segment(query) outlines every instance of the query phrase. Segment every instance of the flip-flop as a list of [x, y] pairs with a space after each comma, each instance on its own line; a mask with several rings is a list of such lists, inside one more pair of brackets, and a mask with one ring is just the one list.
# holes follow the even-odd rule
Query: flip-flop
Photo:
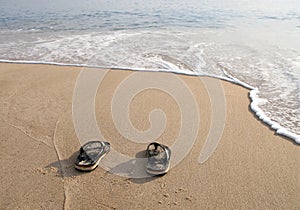
[[75, 168], [81, 171], [91, 171], [95, 169], [98, 165], [101, 159], [109, 152], [110, 148], [110, 143], [101, 141], [90, 141], [85, 144], [80, 148], [80, 152], [78, 156], [75, 161]]
[[167, 146], [160, 144], [156, 142], [153, 142], [149, 144], [147, 148], [147, 156], [148, 160], [146, 168], [146, 172], [151, 175], [161, 175], [167, 173], [169, 169], [170, 163], [171, 150]]

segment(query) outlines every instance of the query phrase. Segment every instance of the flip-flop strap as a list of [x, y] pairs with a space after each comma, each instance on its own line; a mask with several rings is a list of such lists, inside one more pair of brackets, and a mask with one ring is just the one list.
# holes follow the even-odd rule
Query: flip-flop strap
[[149, 144], [147, 148], [147, 151], [149, 151], [150, 146], [154, 145], [156, 151], [157, 147], [160, 147], [165, 148], [161, 146], [164, 146], [156, 142], [153, 142]]
[[79, 156], [81, 160], [85, 160], [92, 161], [92, 159], [90, 157], [82, 147], [81, 147], [80, 151], [80, 155]]
[[170, 156], [168, 147], [167, 147], [164, 145], [160, 144], [156, 142], [153, 142], [149, 144], [147, 148], [147, 153], [149, 157], [149, 155], [150, 149], [149, 151], [150, 146], [154, 145], [156, 151], [158, 147], [160, 147], [165, 151], [162, 151], [166, 153], [165, 157], [168, 158], [166, 157]]

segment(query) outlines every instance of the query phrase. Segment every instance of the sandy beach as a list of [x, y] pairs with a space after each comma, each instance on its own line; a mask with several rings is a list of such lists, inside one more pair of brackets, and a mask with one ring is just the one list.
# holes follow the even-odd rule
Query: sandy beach
[[[249, 90], [221, 80], [226, 100], [226, 123], [219, 143], [213, 155], [205, 162], [200, 164], [198, 159], [211, 127], [212, 116], [211, 101], [203, 82], [196, 77], [176, 75], [186, 83], [196, 100], [200, 116], [199, 132], [191, 151], [181, 162], [170, 170], [165, 176], [140, 179], [122, 177], [100, 167], [89, 173], [78, 172], [74, 168], [74, 162], [81, 144], [75, 133], [72, 112], [72, 99], [77, 78], [82, 68], [47, 65], [16, 64], [0, 63], [0, 106], [1, 110], [0, 129], [1, 172], [0, 209], [300, 209], [300, 147], [291, 141], [276, 134], [257, 119], [249, 109], [250, 101], [248, 97]], [[106, 141], [109, 141], [115, 150], [132, 157], [143, 156], [147, 143], [135, 143], [122, 136], [115, 127], [112, 117], [111, 104], [116, 89], [124, 79], [135, 72], [131, 71], [110, 70], [99, 87], [96, 99], [96, 114], [98, 125]], [[138, 94], [131, 103], [129, 115], [132, 123], [138, 130], [145, 130], [149, 128], [148, 114], [154, 109], [161, 108], [168, 119], [166, 129], [157, 141], [171, 146], [179, 134], [180, 124], [180, 113], [175, 100], [164, 92], [154, 89], [148, 89]], [[165, 76], [170, 73], [139, 72], [140, 76], [149, 78], [154, 74]], [[210, 78], [202, 78], [208, 82], [217, 80]]]

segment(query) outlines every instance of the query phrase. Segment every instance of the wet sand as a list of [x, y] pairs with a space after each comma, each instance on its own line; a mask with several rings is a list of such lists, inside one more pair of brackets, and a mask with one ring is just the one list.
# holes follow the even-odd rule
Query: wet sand
[[[1, 117], [0, 121], [1, 185], [0, 209], [159, 209], [300, 209], [300, 183], [299, 146], [285, 138], [275, 135], [273, 131], [256, 119], [249, 109], [248, 90], [240, 86], [210, 78], [200, 78], [190, 76], [176, 75], [186, 83], [196, 100], [200, 116], [199, 131], [191, 151], [180, 163], [172, 168], [165, 176], [136, 179], [116, 175], [123, 168], [106, 170], [100, 167], [88, 174], [76, 171], [73, 164], [80, 146], [80, 142], [75, 133], [72, 114], [72, 99], [77, 78], [82, 68], [45, 65], [13, 64], [0, 63], [0, 99]], [[111, 103], [116, 90], [125, 79], [137, 72], [110, 70], [100, 85], [95, 102], [97, 123], [105, 140], [110, 142], [114, 150], [130, 157], [143, 157], [148, 143], [136, 143], [127, 139], [119, 133], [112, 119]], [[140, 131], [150, 128], [149, 113], [156, 108], [163, 110], [167, 120], [166, 128], [156, 141], [169, 145], [173, 144], [180, 133], [181, 123], [180, 109], [173, 98], [164, 92], [156, 89], [148, 89], [135, 96], [130, 105], [129, 114], [132, 124]], [[226, 100], [226, 120], [220, 142], [214, 152], [205, 163], [199, 164], [199, 156], [211, 129], [212, 117], [212, 102], [205, 84], [212, 84], [217, 81], [222, 84]], [[139, 72], [140, 78], [150, 78], [155, 74], [165, 78], [169, 73], [159, 73]], [[108, 155], [103, 162], [113, 157]]]

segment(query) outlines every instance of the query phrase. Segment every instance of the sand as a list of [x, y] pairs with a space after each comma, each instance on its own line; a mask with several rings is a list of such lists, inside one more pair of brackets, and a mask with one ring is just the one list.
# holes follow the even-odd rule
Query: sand
[[[289, 140], [277, 135], [257, 119], [249, 109], [248, 89], [227, 82], [209, 78], [175, 75], [186, 83], [196, 100], [200, 116], [199, 130], [192, 149], [185, 158], [164, 176], [139, 179], [124, 177], [116, 175], [117, 169], [106, 170], [100, 167], [89, 173], [76, 172], [73, 164], [80, 146], [80, 142], [75, 133], [72, 114], [72, 99], [77, 78], [82, 68], [45, 65], [14, 64], [0, 63], [0, 105], [1, 110], [0, 129], [0, 164], [1, 170], [0, 209], [149, 209], [300, 209], [300, 180], [299, 155], [300, 147]], [[119, 133], [113, 122], [111, 108], [114, 92], [124, 79], [137, 72], [131, 71], [110, 70], [99, 87], [96, 99], [96, 116], [98, 125], [105, 140], [110, 142], [114, 150], [131, 157], [143, 157], [147, 143], [136, 143], [127, 139]], [[157, 141], [171, 146], [180, 133], [181, 123], [180, 109], [173, 98], [164, 92], [157, 89], [148, 89], [136, 95], [131, 102], [129, 113], [132, 124], [139, 130], [147, 130], [150, 126], [148, 115], [155, 108], [162, 108], [167, 120], [166, 128]], [[217, 81], [222, 84], [226, 100], [226, 120], [221, 138], [214, 152], [205, 163], [199, 164], [199, 155], [211, 130], [213, 102], [206, 88], [206, 84], [212, 84]], [[169, 73], [156, 73], [142, 72], [138, 74], [142, 79], [155, 77], [159, 75], [163, 78], [168, 77]], [[102, 160], [107, 161], [113, 157], [109, 155]]]

